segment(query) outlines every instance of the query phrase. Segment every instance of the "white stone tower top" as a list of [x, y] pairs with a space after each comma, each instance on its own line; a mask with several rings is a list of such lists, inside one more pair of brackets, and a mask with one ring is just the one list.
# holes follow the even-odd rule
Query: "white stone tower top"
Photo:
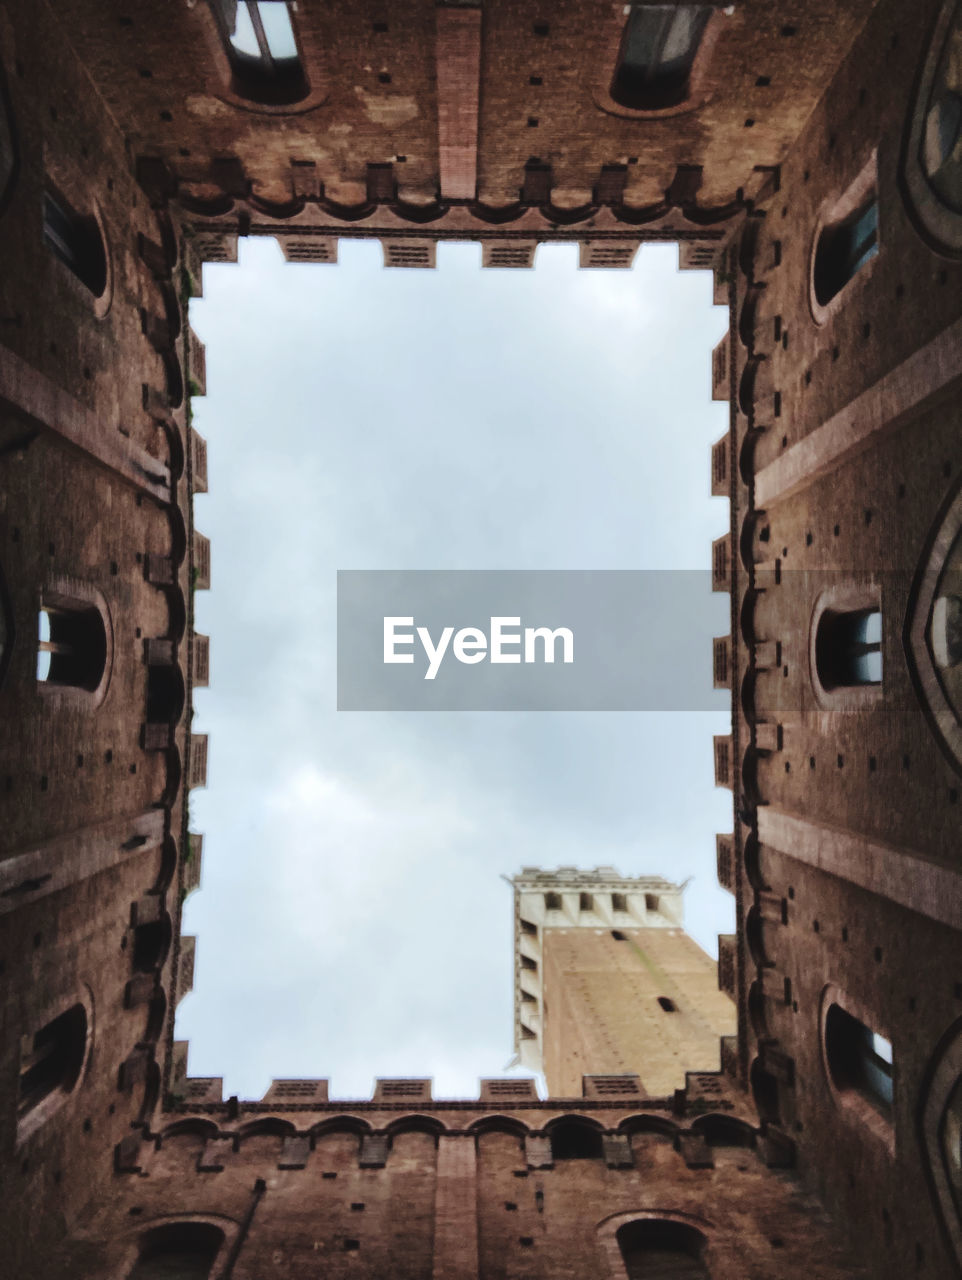
[[624, 877], [611, 867], [603, 866], [588, 870], [564, 865], [553, 871], [527, 866], [509, 880], [514, 890], [515, 926], [515, 1063], [537, 1072], [543, 1071], [543, 937], [546, 929], [573, 929], [616, 930], [620, 928], [662, 928], [683, 929], [683, 886], [656, 876]]

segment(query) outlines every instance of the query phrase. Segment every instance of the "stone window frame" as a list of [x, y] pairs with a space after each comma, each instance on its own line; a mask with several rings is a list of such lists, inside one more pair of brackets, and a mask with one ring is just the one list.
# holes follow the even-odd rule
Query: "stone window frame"
[[916, 691], [940, 744], [958, 771], [962, 771], [962, 723], [943, 686], [931, 648], [930, 637], [931, 615], [951, 557], [962, 537], [962, 487], [959, 487], [942, 510], [926, 543], [926, 548], [911, 592], [903, 643]]
[[904, 134], [899, 170], [899, 182], [905, 206], [913, 226], [932, 251], [948, 257], [962, 257], [962, 211], [955, 211], [941, 199], [928, 180], [922, 168], [920, 155], [931, 93], [954, 18], [962, 23], [962, 9], [957, 0], [944, 0], [927, 45]]
[[596, 1228], [596, 1240], [607, 1264], [606, 1273], [608, 1280], [629, 1280], [628, 1273], [617, 1237], [619, 1230], [630, 1223], [641, 1221], [658, 1222], [673, 1224], [697, 1232], [704, 1241], [701, 1263], [709, 1276], [713, 1269], [711, 1253], [714, 1224], [705, 1218], [671, 1209], [662, 1210], [651, 1208], [617, 1213], [602, 1221]]
[[37, 618], [48, 606], [63, 609], [95, 609], [100, 615], [105, 632], [106, 650], [103, 673], [97, 687], [91, 690], [76, 686], [37, 679], [35, 683], [40, 697], [52, 705], [70, 706], [91, 710], [101, 705], [106, 697], [111, 679], [114, 656], [114, 638], [112, 620], [108, 604], [102, 592], [87, 582], [67, 576], [57, 576], [41, 589], [37, 603]]
[[[841, 190], [836, 189], [823, 200], [819, 208], [810, 248], [808, 270], [808, 287], [810, 311], [817, 326], [824, 326], [844, 306], [858, 286], [864, 288], [874, 272], [883, 249], [883, 229], [878, 194], [878, 152], [876, 147], [871, 152], [854, 178]], [[821, 303], [816, 295], [815, 280], [816, 259], [822, 234], [845, 223], [864, 206], [870, 203], [873, 192], [879, 215], [876, 233], [877, 250], [842, 286], [827, 302]]]
[[20, 1147], [45, 1125], [81, 1087], [85, 1080], [90, 1060], [95, 1030], [94, 1002], [91, 988], [85, 983], [62, 994], [57, 1000], [49, 1002], [30, 1023], [32, 1029], [21, 1037], [19, 1061], [22, 1067], [25, 1042], [29, 1041], [31, 1046], [36, 1036], [59, 1017], [77, 1006], [82, 1006], [85, 1016], [85, 1041], [80, 1062], [73, 1080], [66, 1086], [59, 1084], [16, 1120], [16, 1146]]
[[592, 95], [596, 106], [605, 113], [629, 119], [641, 120], [667, 118], [691, 112], [701, 108], [710, 98], [713, 87], [707, 75], [714, 49], [733, 8], [725, 0], [700, 0], [704, 5], [715, 10], [706, 24], [690, 71], [688, 96], [682, 102], [662, 108], [634, 108], [623, 105], [612, 97], [611, 89], [619, 62], [629, 9], [636, 6], [621, 0], [599, 16], [599, 35]]
[[207, 0], [194, 8], [202, 27], [202, 37], [206, 42], [211, 58], [211, 73], [207, 78], [206, 88], [210, 94], [227, 104], [249, 113], [281, 116], [302, 114], [322, 106], [329, 95], [329, 78], [322, 48], [301, 12], [299, 22], [292, 21], [305, 88], [304, 95], [289, 103], [262, 102], [245, 94], [234, 63], [228, 51], [229, 43], [220, 18], [215, 11], [217, 0]]
[[962, 1179], [947, 1168], [946, 1153], [946, 1124], [950, 1111], [955, 1110], [962, 1085], [962, 1020], [957, 1020], [942, 1038], [927, 1071], [920, 1109], [920, 1137], [936, 1202], [957, 1261], [962, 1266]]
[[899, 1084], [894, 1056], [892, 1073], [893, 1099], [890, 1116], [885, 1115], [855, 1087], [839, 1086], [835, 1080], [829, 1058], [827, 1034], [827, 1021], [830, 1008], [836, 1006], [870, 1030], [892, 1043], [892, 1034], [888, 1023], [866, 1004], [830, 982], [823, 988], [819, 1006], [819, 1037], [820, 1055], [824, 1080], [841, 1118], [882, 1145], [889, 1156], [894, 1158], [896, 1149], [895, 1116]]
[[[810, 678], [816, 701], [822, 710], [849, 713], [868, 709], [882, 701], [884, 694], [887, 664], [885, 637], [885, 614], [881, 600], [881, 584], [874, 578], [864, 584], [844, 583], [828, 588], [817, 597], [810, 617], [808, 653]], [[879, 611], [882, 616], [882, 680], [878, 683], [870, 683], [829, 687], [824, 684], [819, 672], [817, 656], [817, 641], [820, 624], [826, 612], [855, 613], [864, 611]]]

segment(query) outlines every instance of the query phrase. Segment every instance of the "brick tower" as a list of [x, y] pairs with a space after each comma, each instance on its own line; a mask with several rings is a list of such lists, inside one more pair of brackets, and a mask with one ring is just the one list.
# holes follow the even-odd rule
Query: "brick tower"
[[636, 1074], [646, 1096], [664, 1095], [684, 1085], [686, 1071], [718, 1070], [719, 1037], [735, 1034], [735, 1010], [730, 999], [718, 990], [716, 965], [683, 930], [683, 887], [657, 877], [622, 877], [610, 866], [587, 871], [564, 867], [552, 872], [528, 867], [512, 880], [515, 897], [515, 1044], [520, 1064], [544, 1072], [550, 1096], [580, 1096], [584, 1076], [593, 1075], [592, 1089], [602, 1088], [604, 1075]]

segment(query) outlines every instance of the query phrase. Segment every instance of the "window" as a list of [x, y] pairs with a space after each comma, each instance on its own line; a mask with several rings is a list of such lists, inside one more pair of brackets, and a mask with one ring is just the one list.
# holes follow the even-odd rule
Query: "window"
[[210, 1224], [195, 1222], [167, 1223], [147, 1233], [142, 1240], [138, 1259], [129, 1275], [129, 1280], [206, 1280], [224, 1240], [224, 1232]]
[[579, 896], [579, 912], [589, 912], [593, 911], [593, 895], [583, 892]]
[[562, 898], [560, 894], [556, 892], [549, 892], [545, 894], [545, 907], [546, 911], [562, 911]]
[[815, 657], [818, 676], [823, 688], [829, 691], [842, 687], [882, 684], [882, 618], [879, 609], [865, 609], [847, 612], [839, 612], [828, 609], [823, 612], [818, 622], [815, 645]]
[[813, 286], [816, 302], [822, 307], [827, 306], [878, 251], [878, 206], [877, 197], [874, 191], [869, 199], [842, 221], [825, 227], [819, 235], [814, 262]]
[[49, 1113], [41, 1104], [57, 1095], [64, 1097], [73, 1089], [79, 1079], [85, 1058], [87, 1035], [87, 1015], [83, 1005], [77, 1003], [49, 1022], [31, 1038], [26, 1038], [22, 1046], [19, 1082], [18, 1113], [19, 1136], [23, 1138]]
[[43, 236], [48, 247], [70, 270], [95, 298], [100, 298], [107, 290], [108, 272], [105, 246], [96, 218], [91, 215], [83, 216], [74, 211], [62, 197], [53, 195], [49, 190], [44, 193], [43, 210]]
[[552, 1159], [556, 1161], [576, 1159], [589, 1159], [600, 1158], [603, 1154], [602, 1133], [593, 1126], [576, 1119], [562, 1121], [552, 1128], [550, 1136]]
[[933, 608], [930, 629], [933, 656], [938, 666], [943, 670], [957, 666], [962, 662], [962, 597], [954, 595], [942, 595], [936, 598]]
[[645, 906], [646, 912], [657, 913], [660, 907], [660, 900], [658, 895], [649, 893], [645, 893]]
[[891, 1043], [837, 1004], [832, 1004], [828, 1010], [825, 1026], [825, 1045], [827, 1061], [833, 1084], [840, 1090], [854, 1090], [869, 1102], [886, 1117], [890, 1117], [893, 1098], [893, 1056]]
[[686, 1224], [666, 1220], [651, 1219], [630, 1221], [618, 1229], [616, 1238], [629, 1280], [709, 1280], [709, 1274], [702, 1260], [705, 1244], [704, 1239], [698, 1231]]
[[627, 913], [628, 909], [627, 895], [620, 893], [612, 893], [612, 912]]
[[0, 67], [0, 212], [2, 212], [12, 191], [18, 167], [17, 147], [12, 113], [1, 67]]
[[308, 86], [301, 62], [292, 17], [294, 5], [286, 0], [210, 0], [233, 74], [233, 88], [240, 97], [267, 105], [290, 105], [307, 96]]
[[704, 5], [632, 5], [625, 25], [610, 94], [615, 103], [634, 110], [659, 110], [679, 105], [689, 97], [691, 71], [712, 7]]
[[94, 693], [101, 686], [106, 672], [108, 645], [106, 628], [101, 611], [94, 604], [58, 597], [58, 603], [44, 602], [39, 613], [37, 680], [45, 685], [70, 686]]

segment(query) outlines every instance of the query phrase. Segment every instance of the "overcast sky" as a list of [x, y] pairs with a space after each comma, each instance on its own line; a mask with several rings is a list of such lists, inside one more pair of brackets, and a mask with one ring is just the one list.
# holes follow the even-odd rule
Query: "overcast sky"
[[[727, 505], [710, 497], [710, 445], [727, 429], [727, 406], [710, 400], [710, 352], [725, 330], [726, 312], [712, 306], [711, 273], [678, 271], [675, 246], [646, 246], [632, 271], [577, 270], [577, 246], [540, 246], [534, 270], [481, 270], [479, 245], [440, 245], [437, 270], [383, 269], [379, 243], [341, 241], [338, 267], [286, 264], [274, 239], [241, 241], [240, 264], [204, 267], [204, 299], [191, 302], [192, 324], [207, 347], [207, 398], [194, 401], [195, 426], [208, 440], [210, 493], [196, 498], [196, 524], [212, 541], [212, 590], [197, 593], [197, 629], [211, 636], [211, 686], [196, 692], [193, 730], [210, 734], [208, 788], [191, 793], [192, 828], [205, 836], [202, 885], [186, 906], [184, 930], [198, 936], [194, 992], [181, 1003], [176, 1032], [190, 1041], [190, 1074], [225, 1076], [225, 1093], [258, 1099], [274, 1077], [330, 1077], [332, 1097], [369, 1097], [375, 1076], [430, 1075], [438, 1097], [476, 1096], [478, 1077], [501, 1074], [513, 1051], [512, 897], [502, 878], [527, 865], [613, 865], [625, 874], [694, 878], [686, 894], [688, 931], [714, 955], [716, 934], [733, 930], [733, 902], [716, 884], [714, 834], [731, 829], [731, 796], [713, 787], [712, 734], [728, 732], [727, 697], [706, 713], [401, 713], [336, 711], [336, 572], [340, 569], [708, 569], [711, 541], [726, 529]], [[715, 634], [728, 631], [727, 600], [718, 596]]]

